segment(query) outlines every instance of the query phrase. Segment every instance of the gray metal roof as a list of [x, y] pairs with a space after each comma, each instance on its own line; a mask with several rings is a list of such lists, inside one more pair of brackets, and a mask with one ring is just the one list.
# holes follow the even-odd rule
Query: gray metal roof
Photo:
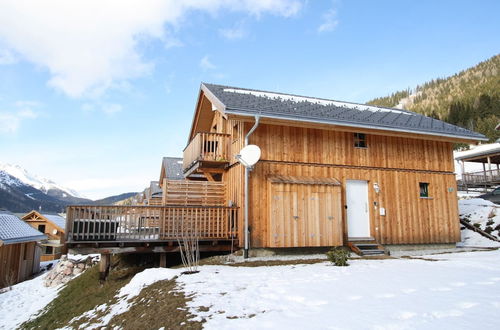
[[484, 141], [488, 139], [484, 135], [413, 112], [406, 110], [387, 108], [311, 97], [226, 86], [203, 83], [202, 85], [225, 106], [225, 112], [229, 114], [252, 116], [258, 115], [262, 117], [338, 125], [352, 127], [359, 127], [440, 136], [444, 136]]
[[161, 197], [162, 195], [162, 190], [159, 186], [159, 182], [157, 181], [151, 181], [150, 184], [150, 191], [149, 191], [151, 195], [150, 197]]
[[182, 158], [170, 157], [163, 157], [163, 165], [165, 169], [166, 173], [166, 178], [169, 180], [182, 180], [184, 179], [183, 170], [183, 160]]
[[59, 215], [55, 214], [42, 214], [43, 218], [44, 217], [55, 224], [61, 228], [65, 230], [66, 226], [66, 219], [63, 217]]
[[0, 240], [6, 245], [25, 242], [36, 241], [47, 239], [47, 236], [46, 236], [23, 221], [10, 212], [4, 211], [0, 211]]

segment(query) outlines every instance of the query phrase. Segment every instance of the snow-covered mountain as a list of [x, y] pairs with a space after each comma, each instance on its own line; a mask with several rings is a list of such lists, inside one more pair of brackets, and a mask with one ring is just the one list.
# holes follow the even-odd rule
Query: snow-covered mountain
[[20, 166], [0, 163], [0, 208], [5, 208], [13, 212], [27, 212], [33, 209], [49, 212], [62, 212], [68, 204], [78, 204], [91, 202], [90, 200], [83, 198], [75, 191], [66, 187], [57, 184], [50, 180], [31, 174]]
[[[51, 180], [44, 178], [38, 176], [30, 173], [20, 166], [0, 162], [0, 172], [4, 172], [17, 179], [21, 182], [34, 188], [43, 191], [41, 192], [49, 193], [50, 190], [60, 191], [61, 197], [73, 196], [79, 198], [86, 198], [75, 191], [75, 190], [59, 185]], [[10, 184], [16, 184], [14, 181]], [[2, 179], [0, 178], [0, 184]], [[4, 175], [4, 179], [7, 180], [5, 177]], [[63, 196], [66, 194], [68, 196]]]

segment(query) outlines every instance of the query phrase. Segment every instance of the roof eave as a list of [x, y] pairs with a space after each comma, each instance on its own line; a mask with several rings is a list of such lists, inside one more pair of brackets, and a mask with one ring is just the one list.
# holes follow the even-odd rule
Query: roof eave
[[3, 245], [7, 245], [23, 243], [37, 241], [41, 241], [47, 239], [47, 236], [45, 235], [36, 235], [38, 236], [21, 237], [17, 238], [7, 239], [2, 240], [3, 244]]
[[[466, 142], [481, 142], [488, 141], [488, 138], [484, 137], [480, 137], [462, 136], [450, 134], [437, 133], [418, 130], [410, 130], [399, 128], [365, 124], [353, 123], [331, 120], [325, 120], [285, 116], [273, 115], [262, 113], [258, 113], [259, 117], [281, 120], [312, 123], [358, 128], [362, 128], [386, 131], [398, 132], [439, 137], [450, 138], [454, 140], [460, 140]], [[254, 118], [256, 114], [251, 114], [229, 108], [226, 108], [225, 113], [230, 114]]]
[[471, 153], [470, 155], [459, 156], [454, 159], [458, 160], [464, 160], [473, 158], [482, 157], [494, 154], [499, 154], [500, 152], [500, 150], [487, 150], [489, 151], [484, 151], [475, 153]]

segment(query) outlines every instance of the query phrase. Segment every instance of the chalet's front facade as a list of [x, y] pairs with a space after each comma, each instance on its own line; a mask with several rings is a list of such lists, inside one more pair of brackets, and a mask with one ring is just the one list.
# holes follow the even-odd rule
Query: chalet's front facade
[[[483, 135], [408, 111], [202, 83], [181, 169], [184, 179], [180, 181], [177, 175], [169, 176], [169, 166], [178, 174], [180, 159], [164, 159], [160, 176], [161, 204], [153, 206], [102, 207], [90, 206], [76, 206], [68, 209], [68, 242], [71, 247], [91, 252], [146, 251], [160, 252], [179, 251], [175, 243], [179, 235], [176, 229], [180, 221], [196, 226], [202, 241], [201, 248], [220, 249], [244, 245], [244, 168], [235, 157], [246, 143], [258, 145], [262, 152], [261, 158], [249, 175], [249, 244], [251, 248], [324, 247], [347, 245], [354, 241], [375, 241], [379, 244], [413, 244], [454, 243], [460, 240], [460, 235], [452, 143], [486, 141]], [[220, 245], [229, 241], [232, 245]]]
[[[249, 230], [251, 247], [299, 247], [344, 245], [350, 240], [374, 239], [381, 244], [409, 244], [454, 243], [460, 240], [456, 187], [452, 150], [454, 142], [476, 142], [486, 139], [483, 135], [408, 111], [223, 86], [202, 84], [187, 147], [184, 152], [184, 169], [187, 179], [193, 174], [203, 174], [210, 180], [223, 182], [227, 187], [227, 204], [243, 207], [244, 198], [243, 183], [244, 167], [237, 162], [235, 157], [244, 145], [245, 136], [258, 121], [255, 131], [249, 137], [249, 143], [260, 147], [263, 155], [250, 174]], [[242, 211], [238, 222], [240, 247], [243, 243]]]
[[23, 220], [32, 227], [39, 231], [47, 236], [47, 239], [42, 241], [41, 245], [42, 249], [41, 261], [49, 261], [59, 259], [62, 255], [62, 251], [64, 246], [64, 242], [66, 222], [65, 218], [56, 214], [43, 214], [37, 211], [33, 210], [22, 217]]

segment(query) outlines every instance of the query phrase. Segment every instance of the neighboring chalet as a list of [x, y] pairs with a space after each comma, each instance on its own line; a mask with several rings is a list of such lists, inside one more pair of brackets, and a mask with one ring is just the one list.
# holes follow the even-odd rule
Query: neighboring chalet
[[62, 254], [62, 250], [64, 246], [64, 239], [66, 223], [66, 219], [60, 215], [54, 214], [42, 214], [37, 211], [33, 210], [22, 217], [22, 219], [32, 227], [45, 234], [48, 238], [41, 243], [42, 251], [41, 261], [47, 261], [59, 259]]
[[[486, 190], [493, 188], [500, 184], [500, 143], [493, 143], [491, 144], [485, 144], [474, 147], [469, 150], [456, 153], [455, 158], [461, 164], [461, 178], [459, 182], [462, 189], [468, 190], [470, 188], [483, 188]], [[482, 171], [466, 172], [465, 163], [471, 163], [482, 164]]]
[[0, 288], [12, 285], [30, 278], [34, 274], [39, 272], [41, 247], [36, 243], [47, 238], [47, 237], [27, 224], [10, 212], [0, 210]]
[[[247, 143], [259, 146], [262, 152], [260, 161], [255, 165], [249, 176], [249, 246], [255, 248], [323, 247], [349, 245], [356, 251], [356, 244], [370, 242], [377, 245], [454, 244], [460, 240], [460, 235], [453, 155], [453, 143], [476, 143], [487, 139], [482, 135], [414, 112], [331, 100], [202, 83], [200, 89], [193, 120], [184, 154], [182, 170], [185, 180], [170, 180], [163, 170], [160, 179], [163, 192], [162, 206], [155, 208], [94, 209], [78, 205], [68, 209], [69, 220], [77, 222], [116, 222], [115, 244], [104, 234], [94, 234], [79, 228], [69, 235], [69, 246], [82, 251], [108, 253], [131, 251], [147, 251], [177, 251], [175, 227], [178, 222], [187, 221], [198, 228], [202, 249], [227, 248], [226, 242], [243, 247], [245, 242], [244, 209], [244, 167], [234, 158]], [[157, 228], [144, 228], [137, 225], [141, 215], [157, 211]], [[153, 239], [147, 235], [141, 240], [141, 234], [149, 229], [149, 233], [160, 233]], [[120, 243], [131, 248], [115, 248]]]

